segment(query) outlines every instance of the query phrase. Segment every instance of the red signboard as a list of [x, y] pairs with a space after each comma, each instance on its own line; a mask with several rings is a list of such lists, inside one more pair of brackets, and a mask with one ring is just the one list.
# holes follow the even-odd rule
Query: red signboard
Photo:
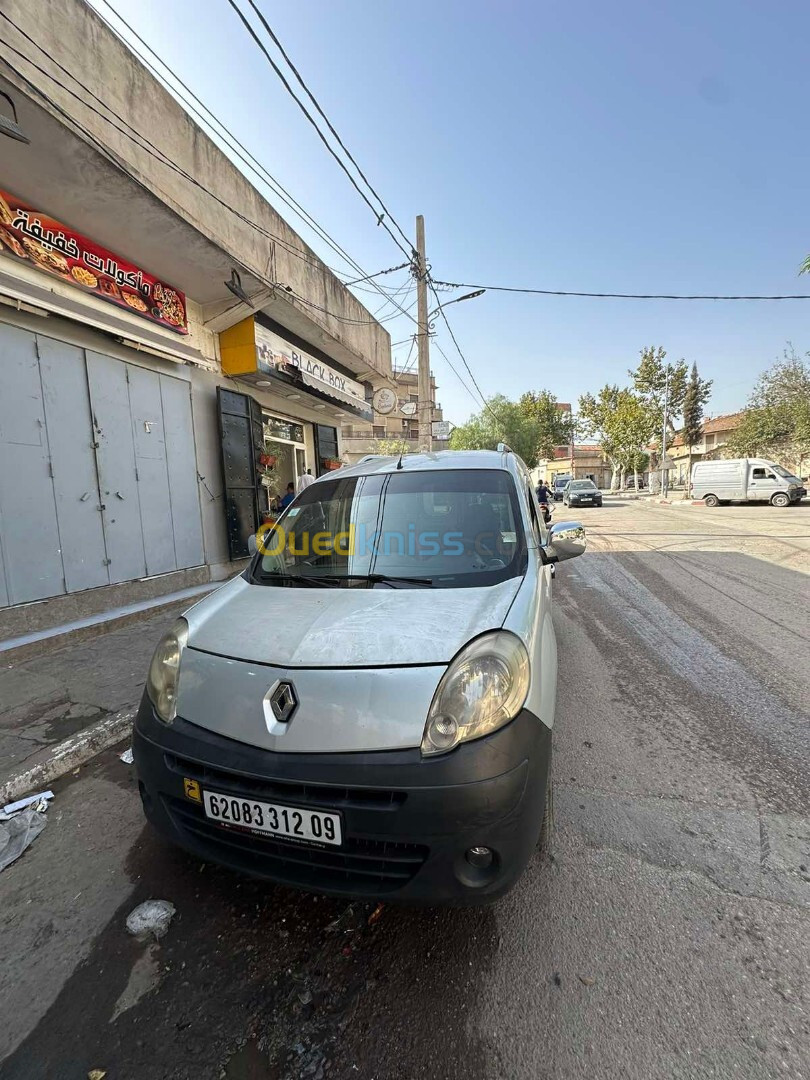
[[63, 281], [144, 318], [182, 334], [188, 333], [185, 295], [57, 221], [32, 208], [10, 193], [0, 190], [0, 252], [23, 260]]

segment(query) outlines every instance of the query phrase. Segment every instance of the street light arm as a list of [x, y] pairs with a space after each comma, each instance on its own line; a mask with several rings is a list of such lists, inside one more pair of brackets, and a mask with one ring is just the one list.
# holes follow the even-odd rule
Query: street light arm
[[429, 313], [428, 318], [429, 320], [443, 309], [453, 304], [479, 297], [485, 293], [487, 289], [480, 289], [449, 301], [447, 303], [439, 305]]

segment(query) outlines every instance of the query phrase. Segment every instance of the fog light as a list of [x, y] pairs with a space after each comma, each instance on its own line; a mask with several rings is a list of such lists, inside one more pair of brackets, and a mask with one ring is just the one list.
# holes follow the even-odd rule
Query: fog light
[[490, 848], [483, 846], [474, 846], [467, 850], [466, 854], [466, 858], [469, 864], [478, 868], [486, 868], [491, 865], [493, 858], [493, 853]]

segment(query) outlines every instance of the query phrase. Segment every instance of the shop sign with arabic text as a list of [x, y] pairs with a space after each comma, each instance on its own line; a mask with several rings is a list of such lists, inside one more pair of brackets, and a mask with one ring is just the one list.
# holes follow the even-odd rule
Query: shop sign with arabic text
[[10, 193], [0, 190], [0, 252], [23, 260], [61, 280], [141, 317], [181, 334], [188, 334], [185, 295], [66, 226], [28, 205]]

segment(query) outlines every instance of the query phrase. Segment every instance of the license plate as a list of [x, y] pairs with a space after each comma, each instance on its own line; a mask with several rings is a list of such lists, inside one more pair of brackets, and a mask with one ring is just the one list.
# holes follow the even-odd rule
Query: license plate
[[219, 824], [301, 841], [339, 846], [342, 842], [341, 820], [338, 814], [309, 810], [216, 793], [203, 791], [203, 804], [206, 816]]

